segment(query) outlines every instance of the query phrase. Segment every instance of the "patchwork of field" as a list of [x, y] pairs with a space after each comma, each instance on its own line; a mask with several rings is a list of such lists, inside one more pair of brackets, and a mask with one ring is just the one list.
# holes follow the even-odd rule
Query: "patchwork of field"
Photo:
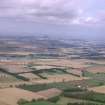
[[[79, 105], [104, 105], [105, 101], [105, 94], [98, 93], [96, 92], [97, 93], [90, 91], [89, 91], [85, 89], [71, 85], [69, 84], [71, 83], [52, 83], [54, 84], [50, 84], [36, 85], [27, 85], [19, 87], [22, 88], [26, 90], [30, 90], [30, 91], [39, 93], [41, 95], [42, 93], [42, 95], [44, 94], [46, 96], [50, 95], [51, 92], [47, 94], [47, 92], [51, 91], [59, 91], [57, 90], [59, 89], [62, 90], [62, 95], [59, 95], [59, 98], [58, 96], [56, 101], [49, 101], [51, 102], [58, 105], [67, 105], [69, 103], [70, 105], [74, 104], [73, 105], [77, 104], [75, 105], [78, 105], [78, 103], [82, 103]], [[38, 105], [36, 104], [38, 101], [34, 102], [35, 103], [31, 102], [27, 103], [27, 105], [31, 105], [29, 104], [33, 103], [33, 105]], [[56, 90], [53, 88], [53, 90], [52, 89], [48, 89], [50, 88], [53, 87], [54, 87], [59, 88]], [[56, 96], [56, 92], [52, 92], [54, 93], [51, 94], [55, 93], [55, 97]], [[48, 91], [44, 90], [46, 89], [50, 91]], [[24, 105], [23, 103], [22, 105]]]
[[32, 92], [30, 91], [17, 88], [6, 88], [4, 89], [0, 89], [0, 102], [5, 103], [2, 105], [17, 105], [17, 103], [20, 99], [24, 99], [25, 100], [30, 101], [34, 99], [37, 100], [42, 99], [46, 100], [53, 97], [60, 95], [62, 92], [61, 90], [54, 88], [50, 89], [37, 92]]
[[62, 81], [67, 81], [65, 82], [69, 81], [80, 80], [87, 79], [89, 78], [81, 77], [77, 77], [69, 74], [55, 75], [51, 75], [43, 74], [45, 78], [46, 77], [49, 79], [47, 80], [59, 81], [59, 82]]
[[[60, 65], [59, 60], [55, 61], [51, 60], [52, 61], [48, 60], [45, 62], [42, 58], [42, 63], [47, 63], [45, 64], [40, 64], [36, 59], [36, 63], [34, 62], [29, 62], [28, 64], [24, 63], [26, 64], [21, 64], [17, 62], [17, 65], [15, 64], [16, 65], [12, 64], [11, 66], [11, 61], [9, 62], [8, 60], [8, 64], [6, 61], [4, 64], [0, 64], [1, 72], [5, 74], [6, 76], [7, 74], [9, 78], [8, 79], [7, 85], [3, 84], [5, 88], [6, 85], [6, 87], [12, 84], [11, 82], [11, 78], [9, 77], [13, 77], [13, 79], [15, 83], [14, 85], [14, 82], [12, 86], [18, 85], [26, 83], [27, 84], [33, 84], [31, 83], [38, 84], [49, 83], [60, 82], [64, 82], [80, 80], [89, 79], [86, 77], [82, 77], [82, 73], [79, 69], [79, 71], [75, 69], [66, 68], [65, 67]], [[53, 63], [51, 62], [56, 62], [54, 63], [58, 62], [56, 66], [54, 65], [46, 65], [48, 62]], [[3, 79], [2, 76], [0, 79]], [[5, 78], [4, 79], [7, 77], [5, 76], [4, 76]], [[15, 80], [16, 78], [16, 82]]]
[[[68, 67], [81, 68], [88, 66], [86, 65], [85, 64], [86, 60], [75, 60], [61, 59], [45, 59], [47, 60], [43, 59], [41, 59], [34, 62], [35, 61], [33, 61], [35, 64], [47, 66], [55, 66], [56, 68], [56, 66], [60, 67], [58, 66], [63, 67]], [[84, 63], [84, 61], [85, 61], [85, 62]]]
[[40, 59], [31, 61], [34, 63], [32, 64], [47, 66], [53, 66], [58, 67], [56, 66], [61, 67], [66, 67], [79, 68], [83, 68], [88, 67], [95, 64], [96, 65], [105, 65], [105, 61], [103, 60], [99, 60], [95, 61], [97, 60], [82, 59], [74, 59], [76, 60], [72, 59], [66, 59], [62, 58], [64, 59]]
[[27, 65], [31, 63], [35, 65], [37, 67], [35, 68], [41, 69], [42, 67], [42, 69], [46, 68], [47, 70], [47, 68], [58, 67], [68, 67], [79, 68], [83, 68], [88, 67], [93, 65], [97, 66], [98, 65], [105, 65], [105, 60], [96, 60], [98, 61], [94, 60], [82, 59], [74, 59], [76, 60], [72, 59], [40, 59], [30, 60], [26, 59], [28, 60], [4, 60], [2, 61], [1, 59], [0, 64], [5, 65], [3, 64], [8, 65], [12, 65], [10, 66], [14, 65], [12, 66], [16, 65], [17, 67], [17, 65], [22, 66]]
[[41, 35], [43, 36], [22, 36], [18, 37], [6, 36], [1, 36], [0, 39], [0, 105], [79, 105], [105, 105], [105, 43], [94, 42], [78, 39], [74, 39], [52, 38], [46, 35]]
[[37, 65], [41, 65], [42, 64], [44, 66], [48, 65], [47, 66], [53, 65], [56, 66], [58, 65], [59, 66], [69, 66], [71, 64], [72, 65], [79, 66], [79, 65], [83, 67], [89, 65], [91, 65], [96, 64], [97, 66], [97, 64], [102, 65], [104, 65], [105, 64], [105, 60], [96, 60], [82, 59], [70, 59], [62, 58], [64, 59], [61, 58], [59, 59], [35, 59], [29, 60], [31, 59], [23, 60], [25, 59], [21, 60], [15, 60], [17, 59], [13, 60], [2, 60], [1, 59], [0, 64], [5, 64], [9, 65], [7, 64], [12, 65], [22, 65], [30, 63], [33, 63]]
[[[67, 89], [69, 89], [74, 86], [74, 87], [78, 87], [83, 89], [85, 88], [90, 90], [88, 91], [93, 91], [99, 93], [104, 93], [105, 89], [105, 87], [96, 87], [95, 89], [95, 86], [100, 86], [105, 84], [104, 78], [105, 76], [103, 73], [104, 73], [104, 64], [95, 63], [91, 63], [89, 60], [87, 61], [83, 59], [84, 60], [78, 60], [58, 59], [39, 59], [41, 60], [36, 60], [24, 62], [23, 61], [12, 64], [11, 63], [13, 62], [7, 62], [3, 64], [0, 64], [1, 69], [0, 76], [0, 86], [0, 96], [0, 102], [4, 103], [2, 104], [5, 105], [17, 105], [18, 100], [23, 99], [30, 101], [33, 99], [37, 100], [38, 99], [44, 99], [46, 100], [50, 98], [58, 96]], [[71, 97], [63, 97], [61, 96], [60, 100], [56, 103], [53, 104], [57, 105], [66, 105], [70, 102], [86, 102], [88, 101], [83, 101], [83, 99], [76, 99], [77, 97], [76, 95], [75, 98]], [[80, 93], [84, 95], [86, 93], [87, 95], [87, 91], [83, 92], [85, 93]], [[96, 103], [90, 100], [89, 102], [94, 103]], [[9, 100], [7, 104], [7, 99]], [[78, 91], [78, 95], [80, 95], [79, 93]], [[12, 90], [12, 94], [11, 92]]]

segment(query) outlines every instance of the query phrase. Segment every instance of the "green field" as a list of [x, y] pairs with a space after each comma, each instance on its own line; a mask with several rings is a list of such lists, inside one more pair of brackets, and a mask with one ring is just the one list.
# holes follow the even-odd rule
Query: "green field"
[[62, 96], [58, 102], [57, 103], [57, 104], [62, 105], [67, 105], [69, 103], [89, 103], [98, 105], [102, 104], [100, 105], [105, 105], [103, 103], [91, 101], [83, 100], [82, 99], [70, 98]]
[[66, 74], [63, 70], [57, 69], [50, 69], [52, 70], [48, 69], [50, 70], [40, 74], [47, 76], [48, 75], [55, 75], [62, 74]]
[[69, 82], [65, 83], [59, 82], [61, 83], [53, 83], [45, 84], [41, 84], [37, 85], [39, 84], [35, 85], [21, 85], [17, 87], [27, 90], [36, 92], [37, 91], [44, 90], [52, 88], [57, 88], [63, 90], [73, 88], [75, 88], [75, 86], [74, 86], [70, 83]]
[[21, 105], [59, 105], [57, 104], [46, 101], [39, 101], [37, 102], [32, 102], [24, 104]]
[[105, 94], [97, 93], [90, 91], [89, 91], [75, 92], [77, 91], [73, 92], [64, 92], [64, 96], [70, 98], [80, 99], [85, 100], [92, 101], [96, 102], [105, 103]]
[[84, 77], [89, 77], [90, 79], [84, 81], [84, 85], [85, 83], [88, 87], [92, 86], [92, 87], [96, 86], [100, 86], [105, 85], [105, 73], [93, 73], [86, 71], [84, 71], [83, 74]]

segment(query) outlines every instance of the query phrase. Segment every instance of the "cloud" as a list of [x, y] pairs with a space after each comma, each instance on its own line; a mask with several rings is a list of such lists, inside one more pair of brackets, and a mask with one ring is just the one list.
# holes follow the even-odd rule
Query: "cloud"
[[[100, 6], [101, 4], [102, 3], [97, 0], [92, 0], [94, 1], [89, 0], [85, 1], [86, 0], [0, 0], [0, 18], [12, 19], [17, 20], [35, 22], [42, 22], [53, 23], [58, 24], [56, 23], [65, 24], [97, 24], [99, 21], [100, 17], [96, 16], [95, 12], [103, 8]], [[105, 18], [100, 19], [103, 21], [104, 19]], [[94, 7], [94, 3], [95, 5], [97, 7]], [[103, 6], [104, 10], [105, 10], [105, 9]]]
[[[66, 23], [70, 22], [78, 17], [79, 13], [79, 10], [78, 9], [74, 7], [75, 3], [74, 0], [7, 0], [9, 1], [5, 0], [1, 0], [0, 3], [0, 18], [12, 18], [12, 19], [17, 17], [17, 19], [19, 18], [20, 20], [20, 18], [24, 20], [25, 19], [31, 21], [46, 21], [65, 22], [63, 23], [68, 22]], [[79, 0], [75, 0], [77, 1]]]

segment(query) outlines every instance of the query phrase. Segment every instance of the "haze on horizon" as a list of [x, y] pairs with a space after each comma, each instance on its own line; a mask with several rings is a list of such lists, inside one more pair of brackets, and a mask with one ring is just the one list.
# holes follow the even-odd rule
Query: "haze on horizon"
[[34, 35], [39, 34], [56, 35], [65, 37], [73, 37], [95, 39], [105, 39], [105, 0], [0, 0], [0, 35]]

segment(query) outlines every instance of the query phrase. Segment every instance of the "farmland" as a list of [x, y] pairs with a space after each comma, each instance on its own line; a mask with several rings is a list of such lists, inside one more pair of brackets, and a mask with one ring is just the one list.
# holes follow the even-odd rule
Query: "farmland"
[[[29, 101], [35, 98], [35, 99], [42, 98], [43, 98], [43, 97], [39, 95], [28, 91], [15, 88], [7, 88], [5, 89], [0, 89], [0, 98], [1, 96], [0, 101], [1, 101], [7, 104], [12, 105], [17, 105], [17, 103], [19, 99], [23, 98]], [[7, 101], [8, 98], [8, 103]]]
[[[71, 39], [70, 43], [67, 43], [61, 40], [62, 41], [46, 39], [42, 38], [40, 41], [40, 38], [34, 38], [32, 37], [31, 39], [25, 38], [26, 39], [18, 38], [12, 38], [6, 39], [6, 43], [4, 40], [6, 38], [0, 39], [0, 41], [4, 41], [4, 46], [0, 45], [0, 98], [0, 104], [5, 105], [60, 105], [104, 105], [105, 101], [104, 99], [105, 97], [104, 91], [105, 81], [105, 64], [104, 55], [100, 55], [100, 51], [103, 53], [105, 53], [100, 50], [104, 50], [104, 46], [103, 48], [96, 48], [97, 52], [94, 52], [89, 49], [93, 49], [92, 46], [96, 47], [98, 46], [86, 42], [84, 46], [84, 42], [80, 41], [72, 41]], [[85, 45], [86, 49], [84, 47]], [[8, 103], [7, 101], [8, 98]]]
[[105, 91], [105, 86], [101, 86], [97, 87], [89, 88], [89, 90], [99, 93], [103, 93], [104, 95]]
[[59, 105], [57, 104], [45, 101], [40, 101], [38, 102], [34, 102], [23, 104], [24, 105]]
[[86, 69], [88, 71], [94, 73], [105, 73], [105, 66], [103, 65], [95, 65], [97, 66], [93, 66]]

